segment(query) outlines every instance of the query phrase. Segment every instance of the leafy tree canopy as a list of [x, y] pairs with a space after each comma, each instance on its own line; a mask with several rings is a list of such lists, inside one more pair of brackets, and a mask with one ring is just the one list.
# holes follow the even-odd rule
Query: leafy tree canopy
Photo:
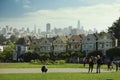
[[106, 55], [109, 57], [114, 57], [112, 58], [116, 57], [120, 57], [120, 48], [114, 48], [110, 49], [106, 51]]
[[6, 40], [6, 38], [2, 35], [0, 35], [0, 44], [3, 44]]
[[18, 40], [18, 37], [14, 35], [13, 35], [10, 37], [10, 41], [14, 43], [15, 42]]
[[93, 51], [89, 53], [88, 52], [88, 57], [92, 56], [96, 57], [94, 56], [100, 55], [102, 58], [103, 55], [101, 51]]
[[120, 45], [120, 17], [119, 19], [115, 21], [111, 27], [109, 27], [108, 32], [112, 34], [114, 37], [118, 39], [118, 45]]

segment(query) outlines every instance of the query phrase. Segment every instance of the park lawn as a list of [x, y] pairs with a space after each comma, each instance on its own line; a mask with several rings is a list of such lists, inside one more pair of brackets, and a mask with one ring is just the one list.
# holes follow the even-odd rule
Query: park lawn
[[19, 74], [0, 74], [0, 80], [120, 80], [120, 73], [118, 72], [109, 72], [111, 73], [106, 72], [104, 73], [97, 74], [95, 73], [27, 73], [21, 74], [23, 73]]
[[42, 66], [38, 64], [25, 63], [0, 63], [0, 68], [38, 68]]
[[[25, 63], [0, 63], [0, 68], [39, 68], [43, 65], [42, 64], [38, 64], [26, 63]], [[52, 64], [46, 66], [49, 68], [84, 68], [83, 65], [84, 64], [74, 64], [67, 63], [63, 64]], [[107, 65], [102, 65], [101, 68], [106, 69], [107, 69]], [[86, 68], [88, 68], [88, 64], [86, 64]], [[96, 67], [96, 65], [93, 66]]]
[[[42, 64], [38, 64], [26, 63], [25, 63], [0, 63], [0, 68], [39, 68], [43, 65]], [[49, 68], [83, 68], [83, 64], [69, 64], [65, 63], [67, 64], [52, 64], [46, 66]], [[85, 66], [88, 67], [88, 64]]]

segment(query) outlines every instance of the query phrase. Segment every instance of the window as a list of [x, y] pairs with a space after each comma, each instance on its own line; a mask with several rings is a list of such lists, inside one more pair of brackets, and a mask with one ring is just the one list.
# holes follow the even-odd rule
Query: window
[[48, 50], [50, 50], [50, 46], [48, 46]]
[[27, 49], [30, 50], [30, 47]]
[[109, 45], [109, 43], [106, 43], [106, 47], [110, 46]]
[[47, 43], [47, 41], [44, 42]]
[[90, 38], [87, 38], [87, 41], [90, 41]]
[[57, 47], [57, 45], [54, 46]]
[[35, 45], [36, 43], [37, 42], [32, 43]]
[[89, 44], [89, 48], [93, 48], [93, 44]]
[[75, 45], [75, 48], [77, 48], [77, 45]]
[[36, 51], [36, 48], [33, 49]]
[[21, 51], [21, 47], [19, 45], [18, 47], [18, 51]]
[[29, 43], [29, 40], [27, 40], [27, 43]]
[[60, 45], [60, 47], [63, 47], [63, 45]]
[[69, 48], [71, 48], [71, 45], [69, 43]]

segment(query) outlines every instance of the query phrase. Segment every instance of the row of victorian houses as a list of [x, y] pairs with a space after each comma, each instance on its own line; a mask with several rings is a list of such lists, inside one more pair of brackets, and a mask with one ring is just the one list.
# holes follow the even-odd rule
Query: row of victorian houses
[[54, 53], [52, 54], [56, 55], [62, 52], [68, 52], [79, 51], [84, 52], [82, 51], [86, 52], [86, 57], [87, 55], [90, 51], [98, 50], [102, 51], [102, 52], [105, 56], [106, 50], [107, 50], [116, 46], [115, 41], [116, 41], [114, 37], [109, 34], [108, 33], [103, 35], [99, 35], [96, 33], [94, 34], [88, 34], [87, 36], [83, 35], [79, 35], [63, 36], [58, 36], [51, 38], [47, 38], [47, 37], [39, 39], [32, 38], [28, 36], [29, 37], [25, 37], [21, 38], [16, 42], [14, 51], [13, 60], [18, 60], [18, 57], [22, 54], [23, 54], [29, 50], [35, 51], [34, 52], [39, 54], [42, 53]]

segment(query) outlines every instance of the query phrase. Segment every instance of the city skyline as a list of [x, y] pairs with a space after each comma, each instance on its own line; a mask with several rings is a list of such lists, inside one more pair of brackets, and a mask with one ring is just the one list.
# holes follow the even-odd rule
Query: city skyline
[[120, 1], [118, 0], [99, 0], [101, 1], [95, 0], [90, 0], [92, 1], [86, 0], [58, 0], [51, 0], [53, 1], [47, 0], [1, 0], [0, 3], [0, 27], [3, 27], [7, 25], [14, 27], [28, 27], [34, 29], [34, 25], [35, 25], [42, 30], [46, 31], [46, 24], [50, 22], [51, 26], [52, 29], [56, 27], [57, 28], [64, 28], [70, 26], [74, 27], [72, 28], [77, 28], [77, 21], [80, 20], [80, 27], [82, 27], [83, 26], [85, 30], [94, 29], [95, 27], [98, 31], [102, 31], [102, 30], [106, 31], [107, 28], [111, 26], [112, 26], [113, 22], [114, 22], [119, 18], [120, 10]]

